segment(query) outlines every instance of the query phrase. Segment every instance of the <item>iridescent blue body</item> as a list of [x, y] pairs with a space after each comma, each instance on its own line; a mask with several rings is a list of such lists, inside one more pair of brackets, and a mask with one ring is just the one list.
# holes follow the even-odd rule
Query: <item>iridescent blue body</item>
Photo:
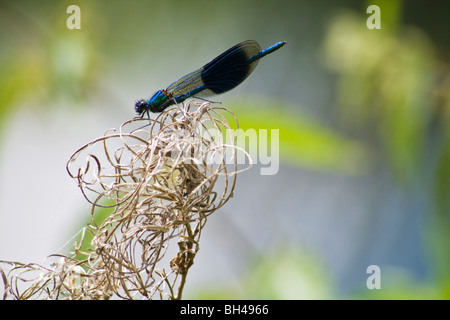
[[136, 112], [142, 117], [146, 114], [149, 116], [149, 112], [161, 112], [169, 106], [183, 101], [190, 97], [203, 97], [226, 92], [234, 88], [244, 81], [252, 72], [261, 58], [277, 50], [286, 44], [285, 41], [277, 43], [266, 49], [261, 51], [259, 44], [253, 40], [249, 40], [240, 43], [229, 49], [199, 69], [184, 76], [173, 83], [166, 88], [158, 91], [148, 100], [143, 99], [136, 102], [135, 107]]

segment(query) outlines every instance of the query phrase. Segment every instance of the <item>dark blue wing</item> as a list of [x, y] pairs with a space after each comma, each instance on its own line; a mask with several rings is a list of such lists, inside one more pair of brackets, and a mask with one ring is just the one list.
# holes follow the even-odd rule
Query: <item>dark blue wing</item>
[[216, 94], [223, 93], [232, 89], [244, 81], [251, 73], [257, 65], [258, 60], [249, 63], [249, 59], [257, 54], [261, 51], [259, 44], [253, 40], [249, 40], [240, 43], [234, 46], [223, 53], [201, 68], [201, 75], [205, 88], [210, 90]]
[[256, 66], [259, 58], [252, 61], [248, 60], [261, 52], [259, 44], [253, 40], [249, 40], [240, 43], [232, 47], [202, 67], [188, 74], [171, 84], [166, 90], [175, 97], [182, 95], [188, 95], [205, 96], [223, 93], [232, 89], [240, 84], [249, 76]]

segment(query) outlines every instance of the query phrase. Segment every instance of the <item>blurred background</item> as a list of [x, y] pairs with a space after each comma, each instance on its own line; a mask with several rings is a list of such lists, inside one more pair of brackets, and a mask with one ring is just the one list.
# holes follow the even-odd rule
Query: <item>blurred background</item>
[[[200, 249], [185, 286], [184, 298], [267, 299], [450, 299], [450, 46], [449, 1], [398, 1], [323, 0], [171, 1], [17, 1], [7, 0], [0, 4], [0, 260], [41, 263], [50, 254], [63, 252], [73, 237], [89, 220], [90, 207], [65, 170], [67, 160], [80, 147], [134, 116], [134, 102], [153, 93], [201, 66], [236, 43], [249, 39], [255, 39], [265, 48], [279, 41], [288, 41], [286, 46], [261, 60], [252, 75], [236, 89], [212, 100], [220, 101], [237, 115], [241, 128], [280, 129], [280, 167], [277, 175], [261, 176], [259, 163], [239, 176], [234, 197], [224, 208], [210, 217], [202, 235]], [[81, 10], [81, 29], [67, 29], [67, 6], [77, 4]], [[381, 8], [381, 29], [369, 30], [367, 7], [374, 4]], [[381, 289], [368, 289], [366, 283], [370, 275], [366, 269], [372, 265], [380, 266]]]

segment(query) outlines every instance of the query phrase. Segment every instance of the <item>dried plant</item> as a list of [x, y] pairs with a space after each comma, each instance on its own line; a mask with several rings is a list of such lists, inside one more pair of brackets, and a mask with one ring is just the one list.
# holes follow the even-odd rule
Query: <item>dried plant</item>
[[[212, 107], [207, 103], [193, 101], [182, 107], [177, 106], [162, 113], [154, 120], [136, 119], [125, 122], [118, 131], [108, 130], [105, 135], [87, 144], [74, 153], [67, 165], [68, 174], [76, 180], [84, 196], [91, 204], [92, 222], [83, 230], [81, 239], [69, 255], [52, 255], [53, 262], [46, 267], [40, 265], [1, 261], [9, 270], [0, 269], [4, 285], [3, 298], [22, 299], [108, 299], [112, 298], [133, 299], [181, 299], [187, 275], [198, 251], [201, 232], [205, 226], [208, 216], [224, 205], [233, 195], [237, 173], [249, 168], [252, 164], [249, 155], [243, 150], [237, 147], [235, 134], [221, 113], [230, 111], [222, 107]], [[95, 219], [98, 211], [108, 209], [112, 212], [100, 222]], [[132, 132], [126, 129], [143, 123], [148, 124]], [[172, 260], [165, 254], [173, 251]], [[176, 240], [178, 246], [168, 246]]]

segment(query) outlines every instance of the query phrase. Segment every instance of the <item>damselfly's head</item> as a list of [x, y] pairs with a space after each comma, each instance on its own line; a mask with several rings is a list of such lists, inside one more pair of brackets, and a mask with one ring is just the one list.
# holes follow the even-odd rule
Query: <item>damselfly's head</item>
[[139, 100], [135, 103], [135, 110], [141, 118], [142, 116], [143, 118], [144, 113], [148, 111], [149, 107], [150, 107], [148, 101], [143, 99]]

